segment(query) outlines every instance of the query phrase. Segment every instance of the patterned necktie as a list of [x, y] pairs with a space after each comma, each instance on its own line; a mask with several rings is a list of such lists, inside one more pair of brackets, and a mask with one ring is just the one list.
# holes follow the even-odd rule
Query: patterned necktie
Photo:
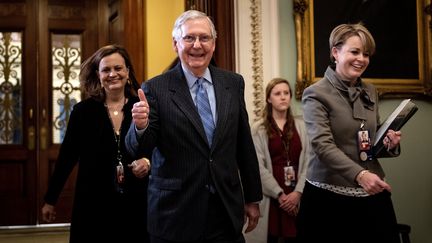
[[197, 83], [196, 98], [196, 105], [203, 124], [204, 129], [206, 134], [209, 145], [211, 146], [213, 137], [213, 134], [215, 127], [209, 101], [207, 92], [203, 85], [204, 80], [203, 78], [199, 78], [196, 82]]

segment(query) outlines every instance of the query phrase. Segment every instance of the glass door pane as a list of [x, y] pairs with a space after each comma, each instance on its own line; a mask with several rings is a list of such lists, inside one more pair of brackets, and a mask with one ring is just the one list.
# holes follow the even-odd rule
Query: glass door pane
[[60, 144], [63, 140], [70, 114], [74, 105], [81, 100], [81, 95], [79, 79], [79, 75], [81, 60], [81, 35], [54, 34], [51, 34], [52, 46], [52, 105], [53, 117], [52, 138], [54, 144]]
[[0, 145], [13, 144], [23, 144], [23, 132], [21, 112], [22, 112], [22, 86], [21, 82], [22, 78], [22, 32], [0, 32]]

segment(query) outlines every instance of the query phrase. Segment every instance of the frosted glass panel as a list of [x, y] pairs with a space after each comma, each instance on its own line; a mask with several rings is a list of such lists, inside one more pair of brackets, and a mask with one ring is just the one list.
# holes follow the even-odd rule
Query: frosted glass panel
[[0, 32], [0, 145], [15, 144], [22, 144], [23, 140], [22, 109], [22, 32]]
[[52, 97], [53, 125], [52, 129], [53, 138], [53, 142], [58, 144], [62, 142], [65, 134], [70, 115], [74, 105], [81, 100], [81, 93], [79, 87], [79, 75], [81, 60], [81, 35], [51, 34], [52, 46]]

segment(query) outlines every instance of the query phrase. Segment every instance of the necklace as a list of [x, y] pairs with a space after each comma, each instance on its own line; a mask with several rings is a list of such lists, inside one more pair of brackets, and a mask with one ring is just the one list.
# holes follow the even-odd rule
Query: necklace
[[126, 98], [122, 98], [124, 99], [122, 103], [115, 105], [112, 106], [108, 105], [105, 103], [105, 105], [108, 109], [109, 111], [113, 110], [112, 112], [114, 116], [118, 116], [119, 112], [120, 111], [121, 111], [123, 107], [126, 102]]
[[[108, 114], [113, 129], [114, 135], [114, 139], [116, 143], [117, 147], [116, 160], [117, 160], [116, 171], [116, 178], [117, 176], [116, 185], [116, 191], [121, 194], [124, 192], [124, 184], [125, 180], [124, 167], [122, 161], [123, 157], [122, 155], [120, 143], [121, 136], [121, 123], [118, 130], [116, 130], [114, 122], [110, 115], [109, 111]], [[114, 115], [118, 115], [118, 112], [119, 111], [114, 111], [116, 112], [113, 112]]]

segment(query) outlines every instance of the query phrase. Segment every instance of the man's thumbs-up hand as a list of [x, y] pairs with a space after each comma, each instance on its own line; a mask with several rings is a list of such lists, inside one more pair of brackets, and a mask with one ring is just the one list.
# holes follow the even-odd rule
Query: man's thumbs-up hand
[[133, 106], [132, 111], [132, 117], [137, 129], [141, 130], [147, 127], [149, 120], [150, 107], [149, 106], [145, 95], [142, 89], [138, 89], [138, 94], [140, 101], [135, 103]]

